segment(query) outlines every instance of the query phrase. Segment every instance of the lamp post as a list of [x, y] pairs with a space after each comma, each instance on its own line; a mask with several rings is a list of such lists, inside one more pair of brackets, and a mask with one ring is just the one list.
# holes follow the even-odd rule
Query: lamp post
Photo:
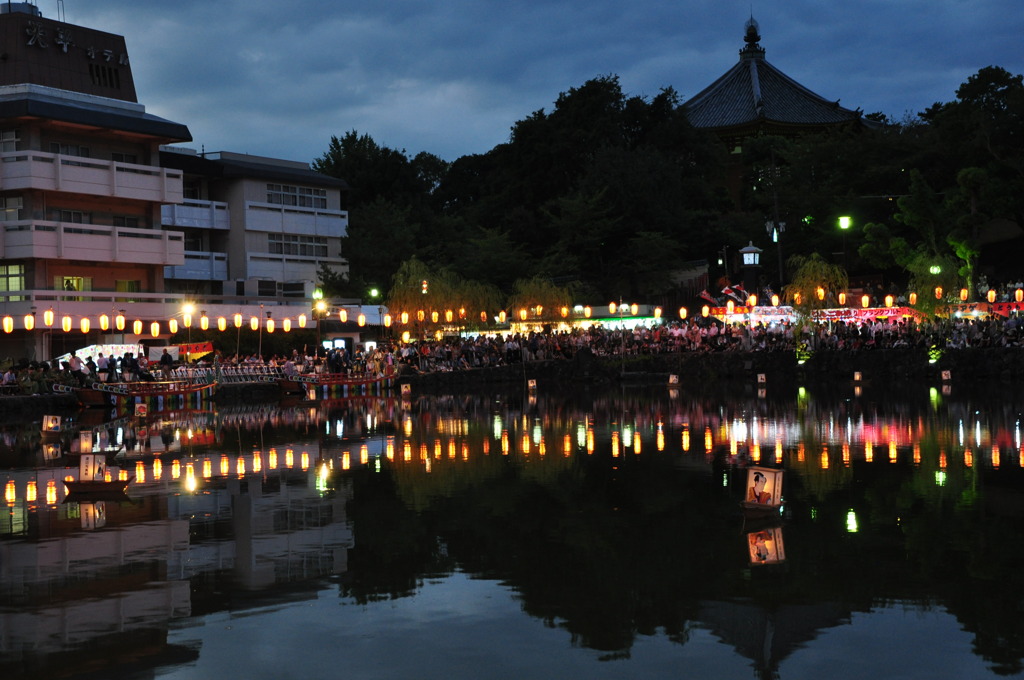
[[781, 237], [785, 230], [787, 224], [783, 221], [779, 221], [776, 215], [776, 217], [765, 222], [765, 228], [772, 242], [777, 244], [778, 260], [778, 280], [779, 290], [781, 290], [784, 284], [783, 259]]
[[315, 358], [319, 358], [319, 353], [322, 347], [321, 332], [321, 322], [325, 315], [326, 308], [326, 304], [323, 298], [323, 290], [318, 286], [313, 293], [314, 304], [313, 307], [313, 315], [317, 331], [317, 346], [315, 352]]
[[757, 286], [757, 271], [760, 267], [760, 255], [763, 251], [759, 248], [753, 245], [751, 240], [747, 246], [740, 249], [740, 253], [742, 258], [743, 276], [743, 283], [745, 288], [752, 290], [756, 292]]
[[183, 324], [187, 330], [186, 363], [186, 365], [190, 367], [191, 336], [192, 316], [195, 310], [195, 306], [190, 302], [185, 302], [182, 307]]
[[852, 220], [850, 216], [838, 216], [838, 226], [842, 234], [842, 242], [843, 264], [844, 270], [848, 270], [847, 261], [846, 234], [852, 224]]

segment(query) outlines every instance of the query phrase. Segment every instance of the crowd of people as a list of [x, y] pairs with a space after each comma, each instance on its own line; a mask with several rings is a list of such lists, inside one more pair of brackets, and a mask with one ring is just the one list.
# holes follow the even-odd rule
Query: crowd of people
[[622, 329], [595, 325], [569, 331], [537, 332], [451, 337], [400, 344], [384, 341], [375, 346], [332, 349], [314, 356], [294, 350], [290, 356], [224, 355], [215, 352], [188, 364], [171, 357], [166, 350], [158, 361], [148, 362], [144, 353], [80, 358], [73, 351], [65, 360], [6, 362], [0, 383], [3, 394], [39, 394], [51, 392], [54, 384], [85, 387], [93, 382], [115, 382], [179, 377], [198, 370], [210, 375], [229, 374], [243, 381], [247, 375], [270, 373], [283, 376], [323, 372], [362, 375], [383, 375], [403, 371], [420, 372], [464, 370], [534, 361], [571, 359], [584, 348], [599, 357], [682, 352], [762, 352], [793, 351], [801, 344], [815, 351], [866, 351], [894, 348], [945, 349], [1021, 347], [1024, 338], [1019, 317], [938, 318], [921, 321], [906, 319], [897, 321], [827, 322], [727, 324], [703, 318]]

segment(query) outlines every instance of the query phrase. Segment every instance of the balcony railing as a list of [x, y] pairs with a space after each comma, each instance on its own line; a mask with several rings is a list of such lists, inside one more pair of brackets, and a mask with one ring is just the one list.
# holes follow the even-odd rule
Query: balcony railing
[[183, 199], [182, 172], [179, 170], [36, 151], [0, 152], [0, 185], [6, 190], [34, 190], [55, 191], [167, 203], [180, 203]]
[[179, 265], [185, 263], [183, 234], [179, 232], [99, 225], [43, 221], [0, 222], [0, 259], [68, 259], [155, 265]]
[[205, 229], [226, 230], [230, 229], [230, 217], [228, 205], [222, 202], [186, 199], [180, 204], [162, 205], [161, 210], [161, 218], [164, 226], [184, 228], [198, 228]]
[[227, 254], [222, 252], [209, 253], [197, 251], [186, 251], [184, 255], [184, 264], [165, 267], [164, 272], [165, 279], [172, 280], [187, 280], [224, 281], [228, 279]]
[[348, 222], [348, 211], [342, 211], [296, 207], [250, 201], [246, 203], [246, 230], [278, 233], [286, 231], [290, 234], [311, 235], [337, 238], [345, 236]]

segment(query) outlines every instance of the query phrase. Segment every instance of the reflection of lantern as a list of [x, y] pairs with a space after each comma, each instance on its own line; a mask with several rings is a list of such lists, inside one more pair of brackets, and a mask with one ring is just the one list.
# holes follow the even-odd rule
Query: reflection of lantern
[[178, 324], [177, 320], [172, 318], [168, 322], [169, 332], [172, 334], [176, 334], [178, 331]]
[[763, 510], [778, 509], [782, 504], [782, 487], [784, 470], [780, 469], [752, 466], [747, 469], [747, 478], [743, 506], [748, 509]]
[[885, 306], [888, 307], [892, 307], [894, 303], [894, 298], [891, 294], [885, 296]]
[[989, 303], [994, 303], [996, 300], [996, 291], [992, 289], [990, 289], [987, 294], [987, 298]]
[[838, 296], [838, 302], [840, 306], [846, 306], [847, 296], [845, 292], [840, 292]]
[[[44, 312], [43, 316], [44, 324], [48, 328], [53, 326], [54, 320], [54, 313], [52, 309], [49, 309]], [[123, 327], [123, 317], [119, 317], [122, 319], [122, 329]]]
[[80, 331], [84, 334], [88, 334], [90, 330], [91, 324], [91, 320], [87, 317], [83, 317], [80, 321]]
[[688, 311], [686, 307], [680, 307], [679, 311], [679, 315], [680, 319], [686, 319], [687, 317]]
[[937, 286], [934, 293], [937, 300], [941, 300], [943, 294], [943, 290], [941, 286]]
[[72, 320], [69, 315], [65, 315], [62, 317], [61, 324], [62, 330], [67, 333], [71, 331], [72, 324]]
[[160, 329], [159, 322], [153, 321], [151, 324], [151, 336], [154, 338], [158, 337], [160, 333]]
[[963, 287], [960, 291], [959, 296], [962, 302], [963, 301], [967, 301], [968, 297], [968, 289]]
[[250, 327], [252, 331], [258, 331], [260, 328], [260, 323], [259, 318], [255, 316], [251, 316], [250, 321]]
[[785, 561], [785, 556], [783, 540], [783, 531], [781, 527], [771, 527], [759, 531], [748, 533], [747, 537], [750, 565], [764, 564], [776, 564]]
[[911, 292], [908, 297], [909, 304], [913, 306], [914, 305], [916, 305], [917, 301], [917, 296], [916, 292]]
[[863, 308], [865, 308], [869, 307], [870, 303], [870, 296], [866, 294], [864, 294], [861, 299], [861, 303]]
[[704, 318], [708, 317], [710, 313], [710, 309], [708, 305], [704, 305], [701, 311]]
[[133, 333], [136, 335], [141, 335], [143, 331], [143, 321], [136, 319], [133, 323]]
[[24, 324], [25, 330], [30, 331], [34, 329], [35, 325], [35, 319], [34, 314], [29, 313], [24, 316]]

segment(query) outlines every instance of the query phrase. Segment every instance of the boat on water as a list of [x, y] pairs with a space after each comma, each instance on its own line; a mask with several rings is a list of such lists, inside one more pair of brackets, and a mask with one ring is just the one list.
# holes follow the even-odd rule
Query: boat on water
[[382, 393], [391, 389], [394, 383], [395, 375], [353, 375], [345, 373], [315, 373], [305, 374], [282, 375], [277, 380], [283, 394], [308, 394], [312, 391], [318, 394], [322, 392], [344, 395], [351, 394]]
[[88, 386], [71, 386], [55, 384], [52, 389], [57, 392], [75, 394], [81, 406], [88, 408], [92, 407], [105, 408], [121, 402], [137, 401], [138, 399], [183, 396], [211, 396], [218, 382], [205, 378], [199, 379], [180, 379], [126, 382], [95, 382]]
[[63, 480], [68, 495], [73, 495], [79, 498], [116, 497], [125, 494], [129, 485], [133, 480], [135, 476], [129, 476], [124, 479], [107, 479], [107, 471], [106, 456], [102, 453], [89, 453], [80, 455], [78, 480]]

